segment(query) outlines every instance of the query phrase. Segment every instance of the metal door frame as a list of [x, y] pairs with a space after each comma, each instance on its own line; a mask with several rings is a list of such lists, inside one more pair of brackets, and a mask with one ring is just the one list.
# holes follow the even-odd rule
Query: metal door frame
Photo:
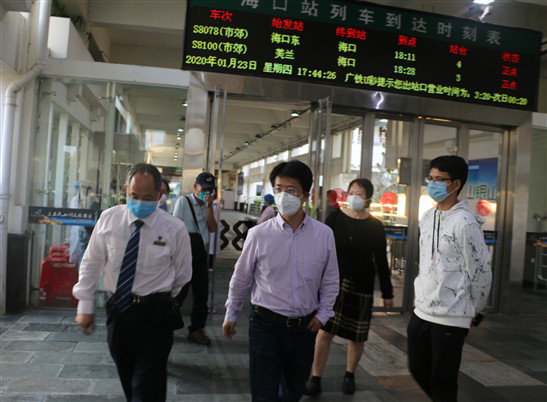
[[377, 119], [386, 119], [413, 122], [411, 171], [412, 184], [409, 188], [408, 211], [408, 229], [407, 248], [405, 256], [407, 263], [404, 281], [402, 306], [394, 310], [411, 311], [413, 307], [413, 285], [414, 279], [418, 272], [419, 256], [419, 198], [421, 193], [422, 173], [422, 166], [425, 125], [435, 125], [447, 127], [453, 127], [457, 129], [457, 154], [468, 160], [470, 137], [470, 130], [481, 130], [502, 133], [502, 152], [498, 157], [500, 161], [498, 173], [499, 177], [499, 186], [497, 193], [496, 228], [498, 245], [495, 249], [493, 273], [495, 273], [491, 293], [491, 305], [486, 309], [497, 310], [499, 306], [499, 297], [503, 271], [502, 263], [503, 251], [501, 245], [505, 243], [511, 223], [505, 219], [510, 215], [507, 198], [509, 185], [509, 177], [510, 131], [507, 127], [481, 124], [473, 124], [468, 122], [397, 114], [380, 111], [363, 110], [333, 106], [333, 113], [346, 115], [363, 116], [362, 129], [361, 177], [371, 178], [372, 170], [372, 151], [374, 124]]

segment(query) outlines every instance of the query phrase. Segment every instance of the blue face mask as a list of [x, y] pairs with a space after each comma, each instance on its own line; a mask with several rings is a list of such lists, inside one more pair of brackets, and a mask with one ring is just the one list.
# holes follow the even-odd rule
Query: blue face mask
[[137, 200], [127, 197], [127, 205], [131, 213], [136, 217], [141, 219], [147, 217], [152, 214], [155, 210], [157, 206], [157, 201], [147, 201]]
[[448, 193], [446, 190], [448, 183], [444, 182], [440, 182], [430, 181], [428, 184], [428, 193], [431, 198], [435, 201], [437, 202], [441, 202], [454, 192]]
[[202, 191], [198, 193], [198, 198], [205, 203], [207, 202], [204, 196], [211, 195], [211, 192], [209, 191]]

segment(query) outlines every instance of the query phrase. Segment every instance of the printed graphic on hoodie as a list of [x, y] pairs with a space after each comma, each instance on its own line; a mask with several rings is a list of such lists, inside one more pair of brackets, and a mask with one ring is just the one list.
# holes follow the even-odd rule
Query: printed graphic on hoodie
[[481, 227], [485, 220], [470, 208], [467, 200], [461, 200], [448, 211], [440, 211], [435, 207], [425, 213], [420, 223], [420, 271], [415, 280], [415, 300], [416, 314], [422, 319], [444, 325], [469, 328], [471, 320], [485, 305], [489, 294], [492, 277], [490, 263], [490, 254], [486, 245]]

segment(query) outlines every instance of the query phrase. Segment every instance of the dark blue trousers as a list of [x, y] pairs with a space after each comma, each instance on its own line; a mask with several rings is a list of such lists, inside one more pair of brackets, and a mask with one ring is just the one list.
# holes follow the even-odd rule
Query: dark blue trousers
[[173, 314], [172, 305], [168, 303], [151, 303], [135, 304], [121, 314], [115, 311], [111, 297], [107, 304], [107, 339], [111, 355], [116, 365], [124, 393], [127, 401], [136, 402], [166, 401], [167, 381], [167, 361], [173, 342]]
[[258, 313], [252, 308], [250, 313], [249, 332], [250, 362], [250, 380], [252, 401], [299, 401], [304, 392], [306, 384], [309, 377], [314, 355], [316, 333], [309, 331], [306, 327], [290, 328], [269, 319]]

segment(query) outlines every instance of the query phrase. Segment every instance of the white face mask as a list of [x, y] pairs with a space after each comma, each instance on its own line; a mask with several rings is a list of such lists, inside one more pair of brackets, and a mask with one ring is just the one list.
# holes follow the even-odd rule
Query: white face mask
[[159, 206], [160, 204], [160, 206], [165, 204], [167, 199], [167, 195], [166, 194], [162, 194], [158, 203]]
[[302, 206], [302, 202], [300, 198], [285, 192], [281, 192], [274, 195], [275, 203], [280, 214], [287, 216], [291, 216], [295, 215]]
[[355, 211], [359, 211], [363, 210], [366, 202], [370, 200], [370, 198], [365, 200], [358, 196], [354, 195], [351, 195], [347, 197], [349, 208]]

